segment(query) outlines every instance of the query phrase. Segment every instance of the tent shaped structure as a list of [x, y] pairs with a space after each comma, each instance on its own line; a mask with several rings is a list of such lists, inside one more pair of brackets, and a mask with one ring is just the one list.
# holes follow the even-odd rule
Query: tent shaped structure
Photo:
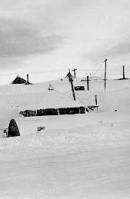
[[19, 129], [15, 120], [13, 119], [11, 119], [8, 127], [7, 135], [5, 136], [9, 137], [13, 137], [20, 136]]
[[54, 90], [54, 86], [53, 88], [52, 84], [49, 84], [48, 90]]
[[10, 83], [13, 84], [26, 84], [26, 80], [22, 78], [19, 76], [18, 76]]

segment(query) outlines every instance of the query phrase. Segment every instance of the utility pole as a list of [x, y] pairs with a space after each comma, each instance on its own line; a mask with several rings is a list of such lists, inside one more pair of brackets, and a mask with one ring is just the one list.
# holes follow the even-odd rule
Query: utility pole
[[74, 78], [76, 78], [76, 70], [78, 69], [74, 68], [72, 71], [74, 72]]
[[89, 90], [89, 83], [90, 79], [89, 81], [89, 76], [87, 76], [87, 90]]
[[73, 99], [76, 100], [75, 92], [74, 89], [73, 82], [73, 78], [71, 77], [69, 77], [69, 81], [71, 85], [72, 95], [73, 93]]
[[27, 83], [29, 83], [29, 75], [27, 73]]
[[98, 102], [97, 95], [95, 95], [95, 104], [97, 107], [97, 113], [98, 111]]
[[123, 66], [123, 79], [125, 79], [125, 66]]
[[98, 103], [97, 99], [97, 95], [95, 95], [95, 103], [96, 107]]
[[106, 79], [107, 81], [106, 76], [107, 64], [107, 59], [105, 59], [104, 62], [105, 62], [105, 66], [104, 77], [104, 91], [106, 91]]

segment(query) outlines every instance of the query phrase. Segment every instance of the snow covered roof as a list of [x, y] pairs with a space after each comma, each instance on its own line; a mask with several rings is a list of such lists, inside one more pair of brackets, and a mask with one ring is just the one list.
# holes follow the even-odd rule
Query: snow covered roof
[[58, 92], [59, 91], [52, 90], [48, 90], [43, 93], [41, 93], [37, 94], [37, 98], [36, 95], [34, 99], [34, 97], [30, 99], [30, 102], [23, 107], [24, 109], [29, 110], [45, 109], [48, 108], [62, 108], [73, 107], [77, 107], [84, 106], [83, 104], [73, 100], [73, 98], [68, 97], [66, 94]]
[[25, 84], [26, 82], [27, 81], [19, 76], [18, 76], [10, 83], [13, 84]]

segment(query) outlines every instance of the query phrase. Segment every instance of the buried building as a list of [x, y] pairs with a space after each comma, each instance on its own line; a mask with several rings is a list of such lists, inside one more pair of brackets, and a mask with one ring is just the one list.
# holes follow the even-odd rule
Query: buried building
[[65, 94], [54, 90], [47, 90], [46, 92], [38, 94], [40, 95], [35, 98], [36, 99], [31, 99], [29, 104], [25, 105], [27, 106], [21, 107], [21, 109], [20, 114], [26, 117], [37, 116], [54, 115], [73, 114], [84, 114], [86, 109], [84, 105], [76, 101], [75, 101]]
[[11, 83], [12, 84], [21, 84], [30, 85], [31, 83], [29, 81], [29, 75], [27, 73], [27, 80], [26, 80], [18, 75], [16, 77]]
[[25, 84], [26, 82], [27, 81], [19, 76], [18, 76], [10, 83], [13, 84]]
[[45, 130], [44, 121], [42, 120], [36, 120], [34, 121], [30, 119], [32, 118], [14, 118], [16, 119], [12, 119], [8, 121], [8, 127], [4, 129], [3, 133], [7, 134], [6, 135], [6, 137], [11, 137], [24, 136], [31, 135], [29, 134], [33, 135], [41, 131]]

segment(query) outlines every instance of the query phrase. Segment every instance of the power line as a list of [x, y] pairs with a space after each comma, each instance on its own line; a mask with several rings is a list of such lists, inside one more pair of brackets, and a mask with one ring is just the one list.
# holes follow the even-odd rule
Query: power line
[[97, 69], [93, 75], [93, 76], [97, 74], [98, 70], [99, 72], [102, 67], [103, 67], [104, 61], [101, 66]]

